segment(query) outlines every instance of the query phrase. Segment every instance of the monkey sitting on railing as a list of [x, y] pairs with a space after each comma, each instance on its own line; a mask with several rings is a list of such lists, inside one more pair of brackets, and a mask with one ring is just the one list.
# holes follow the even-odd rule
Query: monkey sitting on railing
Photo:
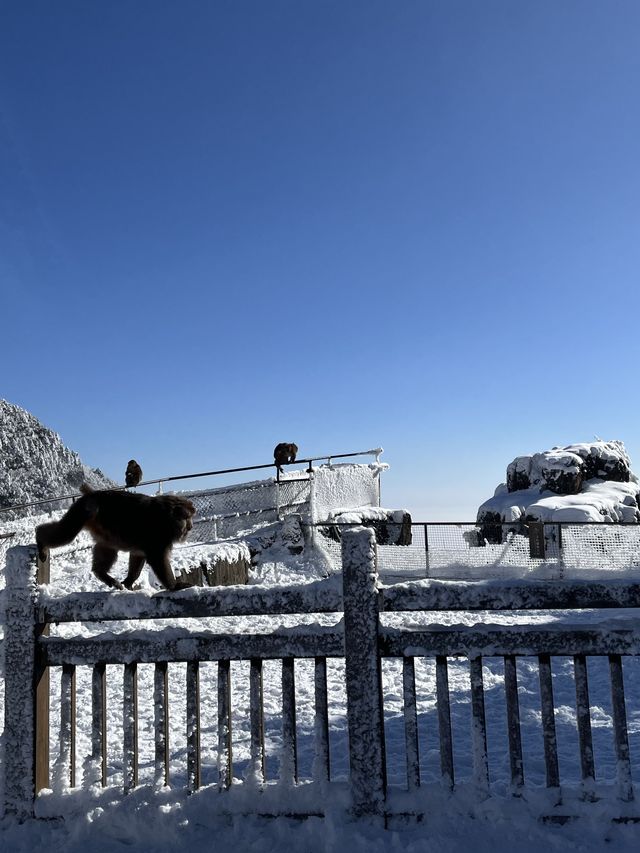
[[128, 463], [125, 475], [125, 483], [127, 487], [132, 487], [136, 486], [141, 482], [143, 473], [140, 465], [135, 459], [131, 459]]
[[298, 447], [293, 443], [279, 443], [274, 450], [274, 461], [277, 467], [278, 473], [282, 473], [282, 465], [295, 462]]

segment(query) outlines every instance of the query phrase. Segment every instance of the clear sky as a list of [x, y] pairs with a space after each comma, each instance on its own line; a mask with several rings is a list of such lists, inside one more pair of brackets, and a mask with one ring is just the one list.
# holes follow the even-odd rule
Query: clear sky
[[295, 440], [302, 456], [382, 446], [391, 468], [382, 487], [385, 506], [409, 506], [418, 520], [469, 519], [499, 481], [513, 456], [598, 436], [625, 440], [636, 470], [640, 470], [638, 383], [640, 283], [640, 7], [636, 0], [493, 0], [241, 1], [5, 0], [0, 4], [0, 395], [34, 413], [87, 461], [121, 482], [127, 459], [137, 457], [148, 477], [271, 461], [274, 443]]

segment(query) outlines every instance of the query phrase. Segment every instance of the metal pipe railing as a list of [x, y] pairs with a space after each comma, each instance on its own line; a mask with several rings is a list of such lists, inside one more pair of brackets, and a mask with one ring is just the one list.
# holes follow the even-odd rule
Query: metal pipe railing
[[[137, 487], [152, 485], [161, 485], [168, 482], [243, 472], [277, 467], [275, 462], [264, 464], [223, 469], [180, 475], [174, 475], [140, 482]], [[383, 451], [382, 447], [369, 450], [338, 454], [326, 454], [297, 460], [291, 463], [281, 463], [285, 465], [292, 465], [311, 464], [316, 461], [349, 458], [366, 455], [374, 455], [377, 459]], [[0, 507], [0, 513], [53, 503], [60, 501], [74, 499], [80, 496], [79, 492], [54, 497]], [[117, 486], [110, 489], [106, 489], [102, 491], [112, 491], [127, 490], [128, 486]]]

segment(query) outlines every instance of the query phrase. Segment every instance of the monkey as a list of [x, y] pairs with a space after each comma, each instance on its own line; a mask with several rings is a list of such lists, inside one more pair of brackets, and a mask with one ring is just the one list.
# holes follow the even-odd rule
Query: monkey
[[[150, 496], [126, 491], [95, 491], [84, 483], [80, 489], [82, 494], [60, 520], [36, 526], [36, 543], [40, 560], [45, 561], [49, 549], [70, 543], [85, 527], [94, 539], [92, 571], [97, 578], [111, 588], [130, 589], [139, 577], [146, 560], [164, 587], [171, 591], [191, 586], [175, 580], [169, 557], [173, 543], [184, 540], [193, 526], [192, 517], [197, 510], [191, 501], [175, 495]], [[108, 573], [117, 559], [118, 551], [130, 551], [128, 572], [123, 584]]]
[[277, 467], [278, 473], [282, 473], [282, 464], [286, 464], [295, 462], [298, 447], [293, 443], [279, 443], [274, 450], [274, 461]]
[[125, 475], [125, 482], [127, 487], [137, 486], [141, 482], [143, 473], [141, 467], [137, 461], [132, 458], [128, 463]]

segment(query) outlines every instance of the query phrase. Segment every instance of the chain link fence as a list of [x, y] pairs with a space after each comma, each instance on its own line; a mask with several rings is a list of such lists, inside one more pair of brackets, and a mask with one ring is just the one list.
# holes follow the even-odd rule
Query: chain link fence
[[[622, 574], [640, 578], [640, 524], [546, 522], [542, 524], [426, 522], [410, 524], [410, 535], [397, 540], [408, 544], [378, 544], [379, 575], [387, 582], [426, 578], [468, 579], [534, 577], [539, 579], [604, 578]], [[190, 542], [212, 542], [236, 537], [261, 525], [272, 523], [292, 513], [299, 513], [305, 521], [310, 521], [312, 481], [305, 470], [267, 479], [211, 489], [174, 492], [189, 498], [197, 506]], [[4, 564], [7, 549], [12, 546], [33, 543], [35, 526], [45, 520], [60, 516], [73, 500], [58, 498], [27, 509], [30, 516], [8, 518], [11, 513], [0, 513], [0, 565]], [[331, 525], [334, 539], [325, 535], [329, 529], [326, 523], [315, 527], [315, 541], [336, 571], [341, 568], [341, 545], [334, 533], [341, 525]], [[72, 550], [89, 547], [89, 534], [81, 534], [81, 539], [68, 546]]]
[[[272, 523], [293, 512], [304, 513], [309, 511], [310, 491], [310, 477], [302, 472], [296, 476], [276, 478], [207, 490], [193, 491], [163, 492], [179, 494], [191, 500], [197, 508], [193, 528], [188, 538], [190, 542], [212, 542], [233, 537], [258, 525]], [[60, 517], [72, 503], [73, 498], [44, 502], [21, 516], [10, 518], [0, 515], [0, 564], [4, 564], [7, 549], [16, 545], [32, 544], [35, 540], [34, 530], [36, 526], [44, 521]], [[78, 550], [77, 542], [67, 547], [72, 550]]]
[[[617, 576], [640, 577], [640, 525], [595, 523], [545, 523], [538, 526], [505, 524], [498, 543], [484, 538], [482, 527], [471, 522], [467, 523], [411, 523], [411, 542], [407, 545], [378, 545], [378, 570], [383, 582], [390, 583], [428, 578], [451, 579], [530, 578], [549, 580], [603, 578]], [[341, 544], [323, 533], [323, 527], [317, 527], [316, 541], [326, 554], [335, 571], [341, 568]]]
[[310, 476], [269, 480], [210, 490], [179, 493], [193, 502], [196, 507], [193, 529], [188, 537], [192, 541], [207, 542], [230, 538], [256, 526], [272, 523], [293, 512], [308, 512], [310, 499]]

